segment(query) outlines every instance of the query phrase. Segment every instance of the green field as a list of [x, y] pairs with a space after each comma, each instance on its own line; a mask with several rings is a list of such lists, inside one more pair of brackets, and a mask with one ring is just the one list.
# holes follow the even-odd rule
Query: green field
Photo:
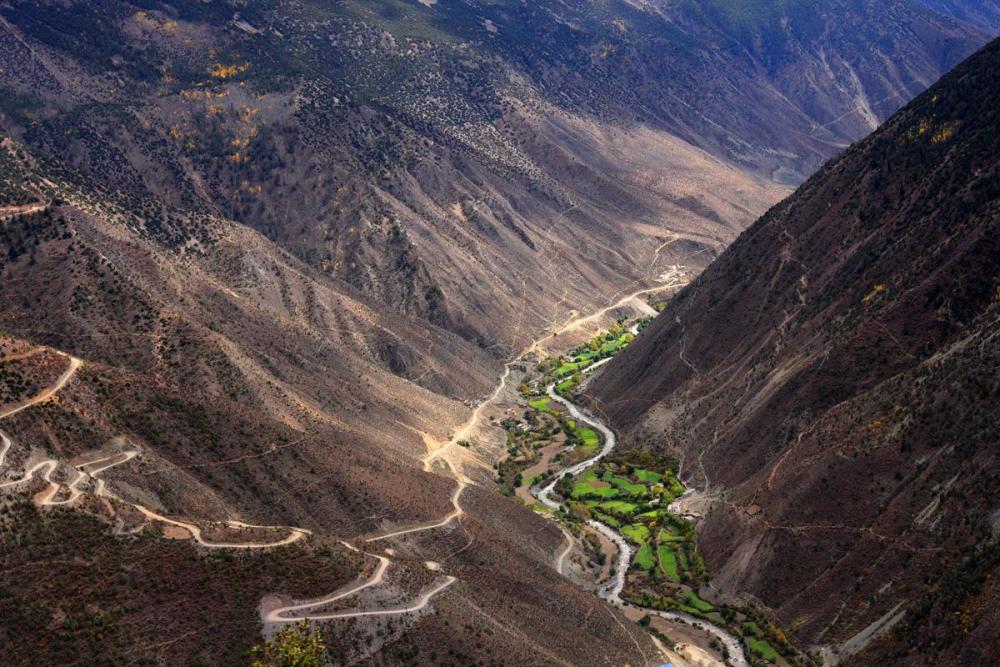
[[655, 561], [652, 549], [648, 543], [642, 543], [641, 547], [639, 548], [634, 557], [633, 562], [634, 565], [644, 570], [651, 570], [655, 565]]
[[571, 498], [575, 500], [582, 500], [588, 498], [611, 499], [618, 496], [618, 490], [609, 486], [597, 486], [592, 483], [586, 482], [578, 482], [573, 484]]
[[[695, 554], [695, 533], [690, 524], [682, 518], [670, 514], [665, 505], [674, 497], [670, 489], [683, 491], [683, 487], [670, 470], [645, 463], [640, 467], [611, 461], [600, 463], [588, 469], [575, 480], [570, 489], [571, 499], [585, 502], [593, 518], [617, 529], [636, 546], [638, 555], [633, 560], [634, 567], [646, 570], [657, 570], [663, 581], [678, 584], [690, 580], [698, 582], [703, 571], [700, 561], [694, 563], [688, 554]], [[686, 600], [680, 605], [691, 613], [704, 614], [712, 611], [713, 607], [695, 596], [694, 600]], [[576, 432], [576, 425], [568, 420], [566, 426]]]
[[587, 428], [583, 428], [576, 431], [577, 436], [582, 440], [584, 447], [592, 447], [597, 448], [600, 444], [600, 439], [598, 435], [594, 430]]
[[542, 397], [529, 402], [529, 406], [534, 409], [540, 411], [544, 412], [549, 410], [550, 398], [546, 397]]
[[[594, 430], [584, 427], [578, 429], [574, 420], [566, 420], [566, 429], [571, 432], [572, 436], [580, 442], [579, 446], [584, 452], [588, 456], [594, 455], [600, 446], [600, 437]], [[593, 479], [596, 479], [596, 474], [593, 474]], [[588, 473], [593, 473], [591, 469]]]
[[675, 498], [678, 497], [684, 493], [685, 489], [683, 485], [674, 475], [670, 475], [669, 483], [667, 485], [667, 490], [671, 496]]
[[632, 524], [622, 528], [621, 531], [624, 535], [633, 541], [638, 544], [644, 544], [648, 538], [650, 533], [649, 529], [647, 526], [640, 524]]
[[680, 536], [675, 536], [669, 535], [661, 538], [658, 542], [665, 543], [683, 543], [687, 541], [686, 537]]
[[617, 323], [609, 331], [594, 338], [578, 346], [565, 356], [548, 358], [545, 365], [548, 370], [545, 381], [556, 381], [563, 380], [582, 370], [603, 358], [613, 355], [626, 347], [635, 338], [632, 334], [626, 331], [621, 323]]
[[777, 652], [767, 641], [756, 639], [748, 640], [748, 645], [751, 651], [752, 652], [767, 660], [776, 660], [780, 656]]
[[628, 480], [618, 476], [609, 475], [605, 475], [601, 478], [607, 482], [612, 483], [627, 494], [634, 496], [644, 496], [648, 493], [645, 485], [631, 482]]
[[713, 605], [701, 599], [697, 594], [690, 590], [686, 590], [685, 593], [687, 599], [690, 606], [697, 610], [705, 613], [710, 612], [714, 609]]
[[556, 388], [557, 393], [563, 393], [569, 390], [573, 386], [574, 382], [573, 378], [565, 380], [557, 385]]
[[680, 565], [685, 571], [690, 569], [690, 563], [685, 549], [683, 547], [679, 549], [680, 561]]
[[553, 371], [552, 376], [555, 379], [560, 379], [565, 377], [590, 364], [589, 358], [587, 360], [563, 364]]
[[610, 341], [603, 344], [600, 349], [600, 353], [603, 355], [613, 354], [622, 349], [632, 340], [631, 334], [626, 334], [613, 341]]
[[685, 536], [676, 534], [671, 530], [665, 529], [661, 529], [656, 540], [661, 543], [680, 543], [688, 540]]
[[600, 479], [596, 475], [592, 470], [588, 470], [578, 480], [574, 485], [586, 485], [595, 488], [604, 488], [613, 489], [611, 484]]
[[635, 477], [642, 482], [653, 484], [659, 483], [662, 479], [662, 475], [661, 474], [648, 470], [638, 469], [634, 471]]
[[661, 572], [667, 577], [675, 582], [679, 582], [680, 578], [678, 574], [676, 557], [673, 549], [668, 545], [660, 545], [658, 548], [658, 553], [660, 568]]
[[606, 512], [611, 512], [626, 515], [631, 515], [638, 506], [633, 503], [617, 500], [615, 501], [601, 503], [598, 507]]

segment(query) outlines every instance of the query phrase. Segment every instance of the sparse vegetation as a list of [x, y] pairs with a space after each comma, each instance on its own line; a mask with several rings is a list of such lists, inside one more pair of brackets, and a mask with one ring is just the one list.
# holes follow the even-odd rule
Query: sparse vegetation
[[270, 639], [252, 648], [249, 653], [251, 660], [251, 667], [323, 667], [326, 663], [326, 647], [321, 632], [312, 628], [306, 620], [296, 624], [283, 627]]

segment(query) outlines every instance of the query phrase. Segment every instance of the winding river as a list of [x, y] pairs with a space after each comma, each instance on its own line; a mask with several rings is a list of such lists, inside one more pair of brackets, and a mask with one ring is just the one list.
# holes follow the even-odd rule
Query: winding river
[[[623, 535], [605, 524], [590, 519], [587, 524], [613, 541], [618, 548], [618, 556], [613, 577], [598, 588], [598, 595], [616, 607], [633, 609], [646, 614], [655, 615], [670, 621], [681, 621], [708, 632], [727, 648], [729, 656], [728, 662], [735, 667], [748, 667], [748, 663], [740, 640], [723, 628], [710, 622], [679, 611], [661, 611], [637, 606], [622, 600], [621, 595], [633, 554], [633, 547]], [[605, 440], [601, 451], [593, 457], [558, 471], [546, 486], [530, 490], [543, 505], [553, 510], [560, 510], [564, 504], [553, 497], [556, 483], [567, 474], [574, 476], [578, 475], [594, 465], [613, 451], [617, 443], [616, 434], [599, 418], [590, 411], [575, 404], [557, 393], [554, 382], [547, 387], [548, 396], [565, 407], [574, 420], [585, 423], [602, 434]], [[584, 369], [581, 373], [585, 375], [611, 360], [606, 358]]]

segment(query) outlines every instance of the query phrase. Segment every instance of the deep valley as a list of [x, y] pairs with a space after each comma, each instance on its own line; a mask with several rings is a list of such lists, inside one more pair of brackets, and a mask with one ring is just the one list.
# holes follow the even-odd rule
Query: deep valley
[[996, 457], [1000, 428], [1000, 40], [1000, 4], [991, 0], [745, 0], [494, 0], [10, 0], [0, 3], [0, 654], [8, 665], [575, 665], [711, 667], [1000, 664], [1000, 492]]

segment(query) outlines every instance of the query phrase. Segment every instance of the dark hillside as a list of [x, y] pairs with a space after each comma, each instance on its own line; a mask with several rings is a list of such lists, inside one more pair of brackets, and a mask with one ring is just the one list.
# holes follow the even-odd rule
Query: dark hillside
[[[708, 270], [670, 302], [663, 314], [591, 387], [593, 399], [638, 447], [664, 448], [681, 456], [685, 476], [708, 490], [714, 504], [703, 525], [703, 537], [718, 587], [752, 592], [807, 643], [839, 644], [899, 604], [915, 613], [912, 622], [924, 630], [899, 641], [916, 644], [922, 660], [938, 651], [956, 651], [957, 629], [941, 630], [940, 609], [959, 607], [979, 593], [970, 580], [943, 599], [941, 579], [995, 539], [998, 489], [997, 462], [1000, 336], [1000, 41], [996, 41], [955, 69], [876, 132], [832, 162], [750, 228]], [[972, 631], [990, 612], [981, 606], [970, 612], [968, 631], [976, 637], [961, 650], [982, 660], [985, 634]], [[976, 556], [976, 572], [996, 570], [988, 552]]]

